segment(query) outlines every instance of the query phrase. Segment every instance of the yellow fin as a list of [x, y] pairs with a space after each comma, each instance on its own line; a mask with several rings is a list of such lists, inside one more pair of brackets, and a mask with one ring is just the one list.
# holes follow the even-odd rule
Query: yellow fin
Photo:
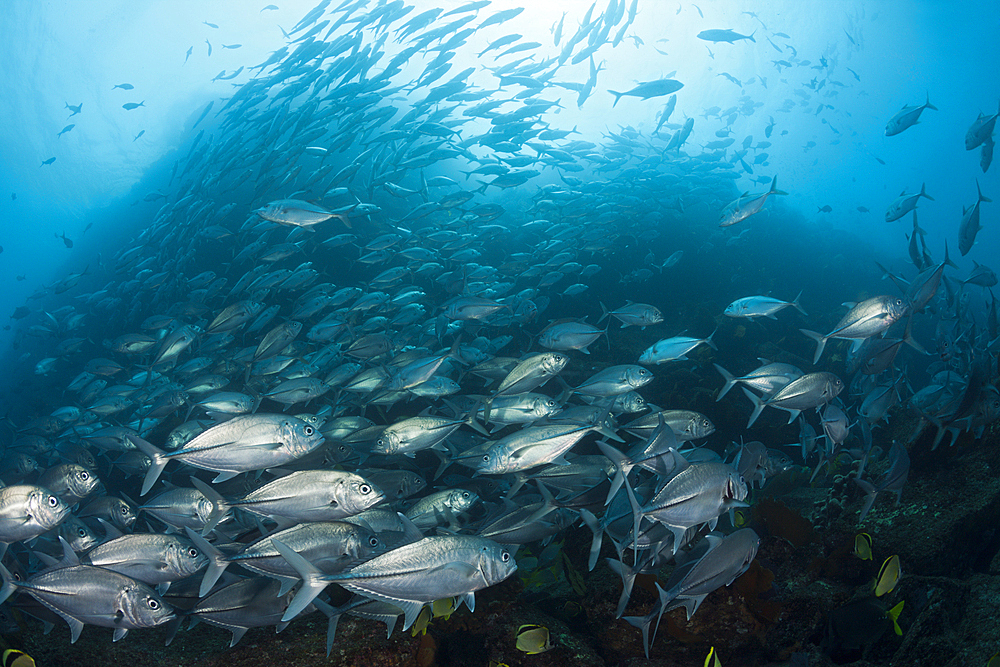
[[897, 620], [904, 606], [904, 601], [901, 601], [894, 607], [888, 611], [888, 615], [893, 624], [895, 633], [900, 636], [903, 634]]

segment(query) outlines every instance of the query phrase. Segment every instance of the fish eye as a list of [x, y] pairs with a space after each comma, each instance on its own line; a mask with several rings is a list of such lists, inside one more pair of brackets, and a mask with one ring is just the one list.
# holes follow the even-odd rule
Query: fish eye
[[369, 545], [373, 548], [378, 547], [379, 543], [379, 541], [377, 537], [373, 536], [369, 538]]
[[122, 506], [120, 509], [122, 514], [124, 515], [128, 515], [129, 511], [129, 508], [126, 506]]
[[501, 555], [501, 561], [505, 563], [510, 561], [510, 554], [508, 551], [504, 551]]
[[368, 494], [372, 491], [372, 487], [370, 485], [366, 484], [362, 484], [359, 488], [360, 494], [361, 492], [364, 496]]
[[469, 492], [464, 492], [462, 495], [463, 498], [469, 498], [470, 496]]
[[483, 456], [483, 461], [485, 462], [489, 462], [490, 458], [488, 454]]
[[81, 479], [85, 481], [89, 479], [90, 477], [89, 473], [85, 471], [81, 471], [79, 475]]
[[49, 506], [54, 508], [58, 506], [59, 504], [59, 499], [55, 496], [49, 496], [48, 501]]
[[191, 558], [197, 558], [199, 554], [197, 549], [193, 547], [190, 547], [187, 552], [187, 555]]
[[160, 603], [156, 600], [152, 598], [148, 598], [147, 603], [148, 607], [152, 610], [158, 610], [160, 607]]
[[313, 427], [308, 425], [306, 425], [303, 430], [306, 436], [310, 436], [313, 435], [314, 431]]
[[83, 538], [87, 536], [87, 532], [86, 531], [83, 527], [79, 527], [77, 532], [79, 537]]

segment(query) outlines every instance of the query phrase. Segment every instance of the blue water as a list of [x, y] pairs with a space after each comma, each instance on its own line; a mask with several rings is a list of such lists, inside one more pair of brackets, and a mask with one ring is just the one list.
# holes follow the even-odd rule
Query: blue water
[[[552, 317], [600, 316], [599, 301], [613, 308], [626, 299], [656, 303], [664, 312], [666, 334], [706, 335], [728, 302], [753, 293], [791, 299], [801, 290], [806, 311], [826, 321], [839, 319], [841, 303], [895, 290], [874, 262], [913, 277], [906, 249], [913, 216], [887, 223], [883, 214], [900, 192], [928, 192], [917, 208], [934, 262], [943, 260], [946, 241], [960, 279], [978, 262], [992, 266], [1000, 254], [999, 204], [983, 203], [978, 244], [960, 259], [957, 230], [964, 208], [975, 203], [977, 178], [984, 195], [1000, 202], [997, 165], [982, 173], [979, 150], [965, 151], [964, 135], [979, 113], [996, 114], [1000, 91], [1000, 12], [993, 2], [794, 2], [762, 2], [751, 16], [748, 3], [636, 0], [638, 14], [619, 44], [611, 45], [621, 22], [591, 57], [600, 70], [593, 93], [579, 106], [579, 88], [590, 77], [591, 59], [564, 62], [537, 95], [559, 103], [541, 116], [550, 129], [578, 132], [548, 145], [592, 141], [597, 160], [576, 153], [574, 172], [529, 164], [541, 174], [510, 190], [488, 188], [468, 205], [500, 203], [506, 211], [496, 222], [510, 228], [513, 242], [482, 243], [480, 263], [500, 266], [519, 243], [545, 240], [544, 228], [521, 235], [517, 226], [555, 214], [533, 207], [541, 186], [565, 187], [565, 178], [635, 187], [621, 169], [599, 169], [601, 159], [638, 156], [664, 160], [673, 185], [652, 185], [625, 200], [605, 186], [595, 196], [621, 234], [587, 260], [604, 268], [583, 298], [551, 296], [553, 305], [530, 334]], [[379, 107], [397, 109], [388, 122], [351, 139], [356, 127], [320, 119], [337, 84], [312, 97], [303, 94], [281, 112], [304, 121], [291, 132], [269, 133], [270, 115], [231, 134], [227, 126], [244, 122], [222, 106], [261, 72], [249, 69], [289, 42], [284, 36], [314, 5], [280, 0], [276, 11], [243, 1], [139, 3], [12, 0], [0, 9], [7, 38], [0, 42], [7, 94], [0, 96], [0, 246], [0, 320], [26, 304], [31, 314], [1, 331], [5, 412], [21, 423], [66, 403], [61, 390], [89, 358], [104, 355], [102, 340], [138, 330], [138, 323], [184, 299], [183, 279], [211, 269], [235, 283], [250, 265], [227, 266], [248, 236], [219, 245], [191, 241], [200, 228], [214, 222], [236, 232], [256, 207], [304, 189], [319, 195], [326, 189], [305, 185], [317, 169], [333, 166], [326, 180], [364, 152], [365, 141], [396, 124], [429, 89], [410, 90], [438, 52], [416, 54], [393, 76]], [[471, 26], [497, 11], [525, 5], [521, 15], [473, 34], [454, 52], [451, 68], [432, 87], [473, 66], [469, 89], [491, 91], [486, 98], [509, 99], [525, 88], [502, 86], [488, 69], [533, 53], [534, 63], [557, 57], [592, 6], [589, 1], [537, 2], [494, 0]], [[383, 210], [350, 231], [329, 220], [318, 239], [349, 231], [365, 240], [389, 230], [421, 201], [365, 186], [374, 176], [368, 166], [349, 184], [358, 198]], [[377, 31], [374, 24], [360, 33], [359, 53], [370, 47], [385, 51], [366, 73], [373, 78], [401, 48], [393, 35], [406, 21], [434, 5], [453, 10], [459, 0], [413, 0], [414, 10]], [[362, 283], [379, 271], [351, 264], [358, 254], [311, 250], [281, 266], [312, 260], [338, 285]], [[609, 93], [668, 76], [683, 82], [673, 114], [657, 138], [650, 137], [667, 98], [614, 97]], [[115, 270], [117, 254], [136, 245], [150, 261], [143, 269], [168, 272], [172, 290], [152, 290], [136, 298], [135, 276]], [[733, 228], [718, 229], [722, 208], [743, 192], [763, 193], [774, 176], [786, 196], [771, 196], [762, 212]], [[695, 161], [724, 129], [734, 141], [721, 158], [738, 177], [704, 186]], [[164, 207], [191, 193], [210, 205], [196, 224], [181, 215], [152, 242], [145, 236]], [[448, 176], [470, 191], [480, 184], [461, 173], [477, 166], [461, 153], [425, 167], [425, 177]], [[36, 365], [65, 337], [89, 338], [86, 353], [57, 360], [54, 374], [35, 374]], [[496, 152], [468, 141], [490, 128], [487, 118], [455, 125], [454, 145], [485, 160]], [[927, 98], [936, 107], [898, 136], [885, 137], [885, 124], [905, 105], [922, 105]], [[648, 252], [660, 263], [678, 249], [685, 253], [678, 265], [633, 285], [620, 278], [645, 267]], [[540, 47], [493, 61], [506, 46], [478, 58], [489, 43], [511, 32]], [[680, 152], [664, 153], [665, 142], [688, 118], [695, 118], [693, 133]], [[756, 39], [713, 44], [696, 37], [702, 30], [727, 28]], [[87, 315], [76, 330], [54, 325], [50, 314], [68, 306]], [[809, 359], [813, 345], [789, 326], [771, 331], [795, 338], [785, 346]], [[316, 67], [312, 60], [285, 81], [272, 80], [271, 97]], [[68, 275], [84, 272], [79, 284], [58, 295], [49, 288]], [[990, 297], [976, 289], [969, 302], [981, 321]], [[396, 184], [419, 190], [419, 170], [410, 170]], [[436, 120], [461, 121], [468, 101]], [[914, 324], [929, 347], [934, 321]], [[749, 174], [734, 156], [747, 139]], [[331, 156], [322, 160], [302, 150], [307, 146], [326, 147]], [[236, 209], [219, 223], [213, 214], [231, 203]], [[719, 426], [726, 436], [738, 437], [741, 425]], [[356, 33], [349, 23], [328, 39]], [[192, 127], [210, 102], [214, 106], [196, 129]], [[233, 80], [211, 79], [242, 68]], [[297, 169], [299, 175], [287, 185], [280, 179]], [[539, 152], [525, 145], [519, 154], [534, 157]], [[274, 160], [262, 179], [261, 160]], [[730, 120], [709, 109], [733, 110]], [[249, 181], [230, 188], [250, 168]], [[559, 46], [552, 32], [563, 21]]]

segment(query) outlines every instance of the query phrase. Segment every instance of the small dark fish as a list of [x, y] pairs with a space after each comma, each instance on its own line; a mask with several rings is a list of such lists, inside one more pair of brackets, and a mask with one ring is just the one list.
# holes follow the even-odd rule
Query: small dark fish
[[66, 126], [57, 134], [57, 138], [61, 137], [62, 135], [63, 134], [68, 132], [72, 130], [75, 126], [75, 124], [70, 124]]
[[133, 142], [134, 142], [139, 138], [143, 136], [145, 132], [145, 130], [142, 130], [134, 137]]
[[126, 90], [131, 90], [135, 87], [131, 84], [127, 83], [122, 83], [124, 84], [118, 84], [114, 86], [113, 85], [113, 90], [116, 89], [120, 88]]
[[261, 13], [266, 10], [277, 10], [280, 8], [277, 6], [272, 4], [266, 6], [260, 10], [260, 14]]
[[62, 235], [56, 234], [55, 235], [56, 238], [61, 238], [67, 248], [73, 248], [73, 241], [67, 237], [64, 232]]
[[857, 206], [857, 210], [862, 213], [869, 213], [870, 211], [867, 207], [861, 206]]
[[212, 46], [210, 42], [206, 38], [205, 42], [208, 46], [208, 56], [210, 57], [212, 53]]
[[124, 110], [133, 110], [139, 107], [144, 106], [144, 101], [139, 103], [127, 103], [121, 106]]
[[220, 27], [217, 25], [203, 20], [203, 24], [208, 26], [214, 29], [218, 29]]
[[40, 166], [49, 165], [53, 164], [57, 157], [53, 157], [43, 161]]
[[227, 45], [223, 44], [221, 48], [228, 49], [236, 49], [240, 48], [243, 44], [239, 44]]
[[827, 213], [829, 213], [833, 211], [832, 207], [829, 205], [825, 205], [821, 207], [818, 207], [818, 212]]
[[193, 51], [193, 46], [187, 50], [184, 62], [185, 65], [186, 63]]

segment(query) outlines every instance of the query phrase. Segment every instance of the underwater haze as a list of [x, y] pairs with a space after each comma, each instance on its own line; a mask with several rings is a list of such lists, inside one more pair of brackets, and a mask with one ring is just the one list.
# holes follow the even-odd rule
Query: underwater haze
[[[976, 509], [939, 491], [940, 456], [992, 464], [994, 422], [1000, 417], [998, 283], [1000, 180], [992, 160], [1000, 102], [1000, 11], [994, 3], [909, 1], [435, 0], [9, 1], [0, 10], [9, 38], [0, 45], [8, 91], [0, 100], [2, 315], [0, 530], [4, 642], [34, 655], [96, 665], [114, 635], [116, 660], [224, 655], [249, 629], [255, 635], [228, 654], [260, 662], [294, 650], [297, 664], [381, 664], [412, 652], [419, 664], [553, 664], [620, 664], [633, 659], [696, 664], [710, 651], [725, 664], [912, 664], [945, 639], [919, 629], [933, 588], [908, 579], [995, 573], [992, 536], [969, 552], [920, 553], [904, 519], [932, 506]], [[950, 546], [974, 523], [962, 514], [918, 523]], [[291, 623], [283, 650], [263, 628]], [[832, 593], [817, 600], [807, 589], [818, 578]], [[53, 622], [53, 646], [36, 639]]]

